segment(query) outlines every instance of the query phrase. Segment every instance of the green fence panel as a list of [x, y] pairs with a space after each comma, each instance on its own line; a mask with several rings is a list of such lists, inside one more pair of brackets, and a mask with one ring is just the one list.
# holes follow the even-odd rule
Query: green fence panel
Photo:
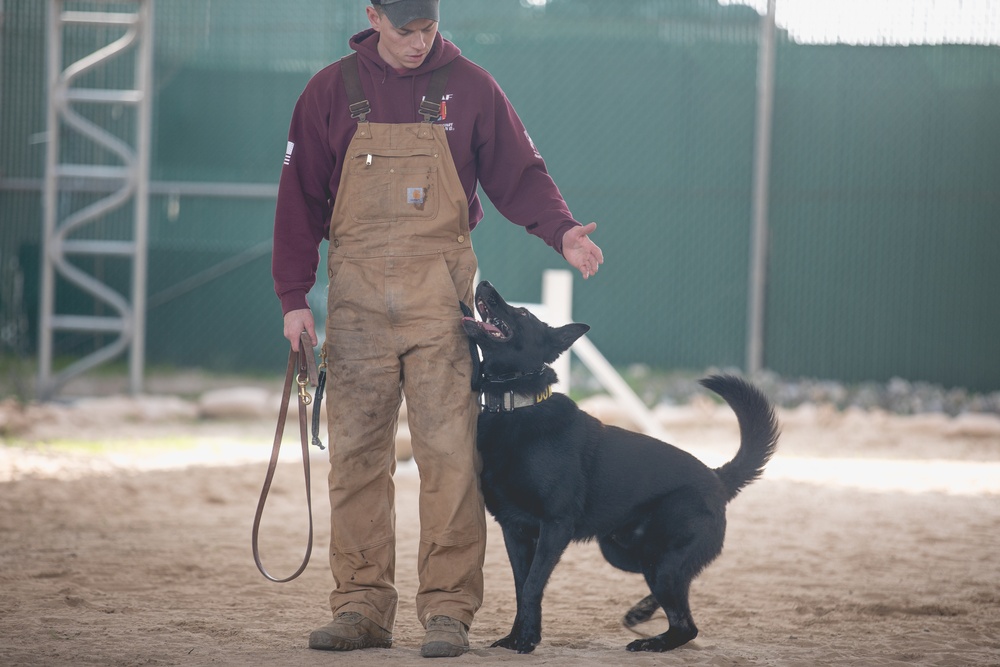
[[[859, 381], [901, 377], [981, 390], [1000, 390], [1000, 261], [1000, 47], [955, 45], [898, 47], [810, 46], [781, 39], [777, 53], [765, 356], [766, 366], [784, 375]], [[574, 316], [594, 327], [589, 336], [615, 365], [642, 363], [666, 369], [743, 366], [746, 339], [758, 19], [753, 10], [701, 2], [654, 0], [637, 3], [554, 0], [543, 9], [515, 0], [444, 0], [442, 32], [497, 78], [515, 105], [578, 220], [595, 220], [607, 262], [595, 279], [574, 281]], [[280, 369], [284, 349], [278, 307], [268, 272], [274, 198], [171, 193], [170, 183], [241, 183], [273, 188], [280, 172], [290, 111], [309, 76], [347, 52], [347, 38], [366, 26], [363, 0], [161, 0], [156, 3], [155, 102], [150, 236], [147, 353], [149, 363], [251, 371]], [[5, 0], [0, 6], [0, 261], [23, 275], [24, 300], [0, 304], [0, 322], [28, 320], [31, 330], [0, 342], [0, 354], [33, 349], [37, 336], [41, 196], [45, 143], [45, 1]], [[515, 301], [538, 301], [542, 270], [566, 267], [561, 258], [486, 204], [487, 215], [473, 236], [483, 274]], [[134, 119], [124, 110], [88, 110], [108, 130], [126, 136]], [[69, 54], [83, 55], [108, 36], [73, 30], [66, 36]], [[67, 133], [65, 155], [96, 162], [112, 160]], [[101, 314], [86, 294], [61, 293], [59, 305], [74, 313]], [[123, 63], [89, 75], [90, 85], [114, 85], [132, 74]], [[100, 341], [60, 334], [56, 356], [72, 356]], [[95, 239], [128, 222], [125, 211], [81, 233]], [[95, 268], [126, 290], [127, 266], [110, 262]], [[322, 279], [311, 299], [322, 309]]]

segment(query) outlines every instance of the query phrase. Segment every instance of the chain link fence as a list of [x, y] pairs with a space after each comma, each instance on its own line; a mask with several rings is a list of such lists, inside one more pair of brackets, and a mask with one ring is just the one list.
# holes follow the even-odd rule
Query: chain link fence
[[[981, 390], [1000, 390], [1000, 306], [995, 290], [1000, 281], [1000, 45], [1000, 0], [961, 3], [927, 0], [935, 9], [950, 4], [969, 32], [950, 26], [942, 39], [929, 38], [938, 10], [900, 12], [889, 24], [919, 38], [809, 38], [801, 24], [783, 23], [780, 1], [773, 127], [765, 365], [778, 374], [853, 382], [901, 377]], [[746, 335], [759, 13], [737, 2], [651, 0], [623, 3], [589, 0], [443, 0], [441, 31], [496, 77], [514, 103], [578, 220], [595, 220], [607, 263], [595, 279], [575, 284], [574, 317], [593, 326], [590, 337], [612, 362], [672, 369], [743, 366]], [[146, 351], [148, 364], [236, 371], [281, 369], [285, 353], [279, 308], [270, 279], [270, 240], [276, 187], [291, 108], [310, 75], [347, 52], [347, 38], [366, 26], [363, 0], [161, 0], [155, 4], [155, 95]], [[1, 0], [0, 10], [0, 264], [4, 277], [0, 344], [4, 358], [31, 358], [37, 338], [42, 181], [46, 140], [45, 1]], [[483, 274], [513, 300], [538, 302], [542, 269], [565, 267], [562, 258], [487, 207], [487, 216], [473, 235]], [[98, 346], [97, 334], [58, 336], [57, 357], [71, 358]], [[82, 55], [115, 35], [78, 31], [67, 34], [67, 57]], [[118, 261], [87, 267], [126, 290], [128, 266]], [[84, 314], [99, 308], [84, 295], [70, 292], [61, 305]], [[852, 24], [838, 0], [811, 0], [843, 23]], [[122, 64], [94, 76], [93, 85], [107, 85], [129, 73]], [[95, 118], [116, 132], [129, 120], [111, 108]], [[69, 150], [99, 161], [90, 148], [67, 137]], [[8, 290], [8, 275], [18, 276], [18, 290]], [[313, 290], [319, 306], [325, 284]]]

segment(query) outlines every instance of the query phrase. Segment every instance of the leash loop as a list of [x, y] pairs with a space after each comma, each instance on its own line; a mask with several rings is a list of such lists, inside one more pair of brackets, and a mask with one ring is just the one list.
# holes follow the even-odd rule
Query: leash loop
[[[254, 561], [258, 569], [265, 578], [273, 582], [282, 583], [288, 582], [296, 578], [305, 570], [310, 558], [313, 544], [313, 524], [311, 500], [311, 484], [308, 441], [307, 407], [311, 401], [305, 386], [310, 383], [315, 387], [318, 383], [315, 359], [310, 338], [304, 331], [299, 339], [299, 351], [290, 350], [283, 391], [271, 453], [263, 485], [255, 513], [252, 530], [252, 550]], [[292, 391], [293, 382], [298, 385], [297, 401], [301, 447], [308, 518], [308, 530], [307, 543], [302, 562], [296, 571], [287, 577], [279, 578], [270, 574], [263, 565], [259, 551], [259, 529], [266, 501], [278, 463], [280, 449]]]

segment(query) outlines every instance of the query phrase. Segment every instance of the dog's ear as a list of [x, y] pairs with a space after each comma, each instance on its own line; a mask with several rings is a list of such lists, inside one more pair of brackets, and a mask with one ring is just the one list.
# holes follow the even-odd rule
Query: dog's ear
[[561, 353], [569, 349], [575, 341], [589, 331], [589, 325], [580, 323], [571, 323], [560, 327], [551, 329], [550, 333], [553, 343], [553, 347], [545, 359], [545, 363], [550, 363], [556, 359]]

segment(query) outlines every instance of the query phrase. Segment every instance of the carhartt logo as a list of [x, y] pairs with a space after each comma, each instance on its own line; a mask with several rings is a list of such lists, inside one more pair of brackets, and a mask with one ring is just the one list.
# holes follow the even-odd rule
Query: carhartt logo
[[424, 204], [426, 200], [426, 192], [425, 188], [416, 187], [418, 188], [407, 188], [407, 204], [414, 205], [420, 206]]
[[288, 141], [286, 151], [284, 159], [284, 165], [289, 166], [294, 147], [294, 142]]

